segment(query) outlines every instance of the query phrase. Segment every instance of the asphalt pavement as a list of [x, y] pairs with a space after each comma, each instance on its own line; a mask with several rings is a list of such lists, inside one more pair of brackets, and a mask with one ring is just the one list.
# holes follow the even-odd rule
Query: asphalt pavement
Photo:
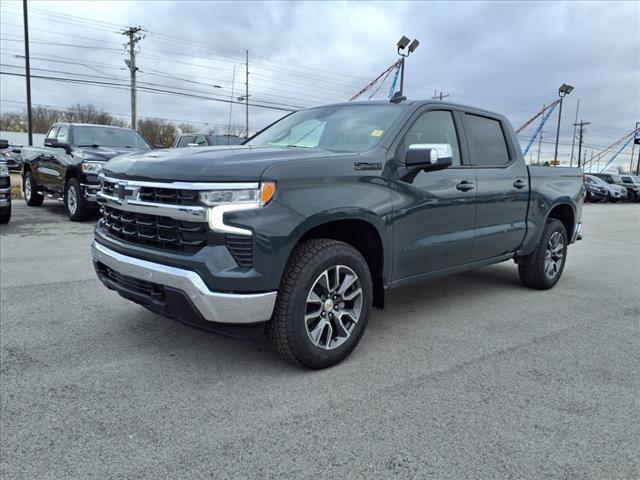
[[11, 224], [0, 227], [0, 476], [4, 479], [218, 478], [223, 479], [441, 479], [635, 479], [640, 477], [640, 205], [585, 205], [584, 240], [570, 247], [564, 276], [553, 290], [540, 293], [520, 285], [515, 264], [508, 262], [390, 292], [385, 310], [375, 310], [360, 346], [344, 363], [324, 371], [308, 371], [281, 361], [263, 341], [239, 340], [208, 333], [152, 314], [103, 287], [95, 276], [90, 257], [92, 222], [68, 222], [61, 204], [47, 200], [43, 208], [29, 208], [16, 199]]

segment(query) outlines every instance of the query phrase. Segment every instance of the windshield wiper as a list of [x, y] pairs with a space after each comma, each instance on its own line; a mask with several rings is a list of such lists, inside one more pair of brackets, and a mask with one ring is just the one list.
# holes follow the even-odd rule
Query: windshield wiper
[[292, 144], [291, 144], [287, 145], [284, 146], [286, 147], [292, 147], [297, 148], [312, 149], [316, 147], [305, 146]]
[[85, 145], [78, 145], [78, 147], [88, 147], [97, 148], [101, 146], [102, 145], [94, 144], [89, 144]]

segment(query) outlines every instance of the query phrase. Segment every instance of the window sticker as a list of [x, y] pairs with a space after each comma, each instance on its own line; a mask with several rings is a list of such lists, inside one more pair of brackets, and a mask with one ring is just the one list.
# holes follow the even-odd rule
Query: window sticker
[[379, 137], [383, 135], [384, 130], [382, 130], [376, 129], [371, 132], [371, 136], [375, 137]]

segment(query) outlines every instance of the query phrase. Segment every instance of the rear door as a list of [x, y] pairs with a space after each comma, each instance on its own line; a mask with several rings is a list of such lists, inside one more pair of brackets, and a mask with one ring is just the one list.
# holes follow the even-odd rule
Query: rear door
[[466, 151], [458, 134], [457, 118], [451, 110], [441, 109], [421, 111], [402, 138], [396, 152], [396, 161], [401, 165], [404, 161], [406, 150], [410, 144], [445, 143], [452, 145], [453, 165], [447, 169], [429, 172], [420, 171], [412, 181], [398, 180], [392, 190], [394, 207], [394, 255], [393, 280], [400, 280], [463, 264], [469, 255], [472, 245], [475, 208], [475, 172], [464, 164]]
[[527, 168], [521, 155], [517, 151], [518, 146], [511, 144], [508, 140], [511, 127], [500, 118], [484, 114], [467, 113], [463, 114], [465, 133], [467, 137], [471, 162], [476, 176], [476, 200], [477, 204], [474, 231], [474, 242], [468, 262], [484, 260], [512, 252], [520, 245], [526, 233], [526, 221], [529, 198], [529, 181]]

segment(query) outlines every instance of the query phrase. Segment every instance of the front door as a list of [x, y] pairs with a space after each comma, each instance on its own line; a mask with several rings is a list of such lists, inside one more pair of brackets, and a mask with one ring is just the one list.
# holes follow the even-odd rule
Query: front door
[[394, 221], [394, 262], [392, 280], [395, 281], [460, 265], [466, 262], [472, 247], [475, 210], [475, 171], [465, 166], [453, 114], [447, 110], [430, 110], [420, 114], [406, 133], [398, 149], [397, 160], [404, 161], [406, 150], [410, 144], [443, 143], [451, 145], [453, 154], [453, 166], [444, 170], [418, 173], [412, 182], [399, 180], [394, 184], [393, 193]]

